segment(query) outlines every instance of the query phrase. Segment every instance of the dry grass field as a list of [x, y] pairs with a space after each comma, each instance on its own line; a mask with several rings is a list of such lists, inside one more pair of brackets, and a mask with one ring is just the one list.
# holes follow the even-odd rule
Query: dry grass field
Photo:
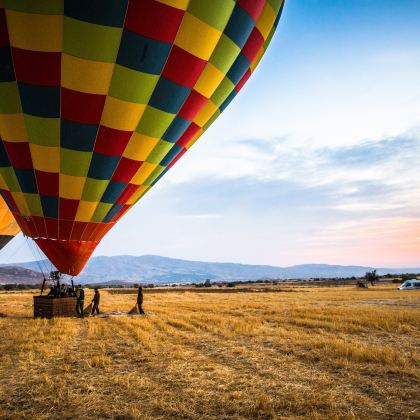
[[[145, 292], [145, 316], [112, 316], [104, 318], [32, 320], [32, 292], [4, 292], [0, 294], [0, 312], [8, 316], [0, 319], [0, 418], [62, 419], [71, 418], [160, 419], [177, 418], [235, 419], [246, 418], [336, 418], [393, 419], [420, 418], [420, 291], [397, 291], [395, 285], [379, 286], [366, 290], [349, 287], [319, 288], [291, 288], [262, 292], [219, 290], [227, 293], [180, 292], [174, 289], [164, 293], [152, 289]], [[103, 290], [102, 295], [102, 311], [127, 311], [134, 305], [135, 295]]]

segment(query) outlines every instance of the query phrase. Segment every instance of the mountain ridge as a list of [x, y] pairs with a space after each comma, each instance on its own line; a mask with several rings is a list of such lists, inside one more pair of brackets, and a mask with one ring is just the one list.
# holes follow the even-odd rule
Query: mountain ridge
[[[137, 283], [150, 283], [161, 284], [202, 282], [208, 279], [212, 281], [270, 280], [301, 279], [325, 277], [323, 278], [362, 276], [376, 267], [365, 266], [321, 264], [304, 264], [282, 267], [270, 265], [245, 264], [241, 263], [195, 261], [151, 255], [134, 256], [128, 255], [118, 256], [99, 256], [91, 258], [84, 270], [76, 279], [82, 283], [100, 283], [112, 281], [121, 281]], [[33, 262], [4, 264], [0, 267], [19, 267], [39, 272], [39, 267], [46, 264], [42, 261], [31, 261]], [[420, 268], [375, 268], [380, 275], [389, 274], [397, 274], [410, 272], [420, 272]]]

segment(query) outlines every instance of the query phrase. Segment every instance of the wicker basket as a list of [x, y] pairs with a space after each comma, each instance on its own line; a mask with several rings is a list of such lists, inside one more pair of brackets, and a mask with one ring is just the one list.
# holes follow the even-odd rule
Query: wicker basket
[[77, 315], [76, 310], [76, 297], [62, 297], [58, 298], [43, 296], [34, 296], [34, 319], [39, 317], [43, 318], [64, 317], [72, 317]]

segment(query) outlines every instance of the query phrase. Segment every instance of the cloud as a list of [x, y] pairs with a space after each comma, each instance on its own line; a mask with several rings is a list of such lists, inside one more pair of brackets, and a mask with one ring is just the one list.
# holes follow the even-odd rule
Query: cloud
[[191, 185], [194, 190], [194, 185], [208, 193], [212, 188], [216, 189], [215, 194], [224, 192], [222, 200], [254, 191], [258, 191], [258, 199], [268, 203], [281, 197], [296, 202], [302, 194], [316, 202], [314, 195], [319, 194], [319, 204], [327, 202], [330, 206], [342, 211], [355, 212], [373, 211], [380, 212], [416, 212], [420, 201], [420, 163], [420, 130], [414, 130], [399, 136], [372, 141], [365, 141], [353, 146], [341, 147], [316, 148], [309, 145], [305, 147], [297, 145], [290, 138], [258, 139], [247, 139], [226, 144], [223, 148], [211, 149], [211, 154], [194, 156], [174, 170], [167, 182], [173, 189], [173, 184]]
[[347, 167], [351, 166], [362, 167], [381, 164], [395, 158], [402, 158], [406, 160], [420, 155], [420, 139], [413, 136], [414, 135], [406, 134], [408, 135], [391, 138], [386, 138], [379, 141], [371, 142], [367, 141], [352, 147], [344, 147], [333, 149], [323, 149], [320, 153], [328, 156], [331, 161], [335, 161]]

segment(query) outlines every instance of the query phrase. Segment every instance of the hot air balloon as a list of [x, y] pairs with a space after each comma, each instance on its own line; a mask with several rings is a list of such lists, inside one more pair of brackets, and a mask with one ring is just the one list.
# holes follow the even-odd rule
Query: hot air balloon
[[20, 231], [19, 227], [10, 211], [7, 206], [2, 197], [0, 195], [0, 250], [12, 239], [17, 235]]
[[24, 234], [34, 240], [59, 271], [72, 275], [78, 274], [101, 239], [115, 224], [185, 153], [229, 104], [244, 85], [262, 57], [273, 35], [282, 10], [283, 0], [23, 0], [0, 0], [0, 190]]

